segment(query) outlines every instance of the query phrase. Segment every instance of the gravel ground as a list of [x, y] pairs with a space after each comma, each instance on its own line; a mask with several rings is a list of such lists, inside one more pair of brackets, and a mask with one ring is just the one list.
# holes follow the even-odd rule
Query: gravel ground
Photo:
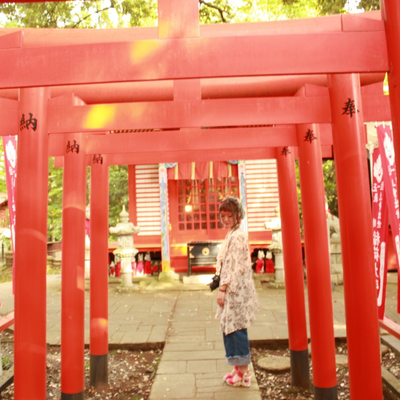
[[[289, 350], [271, 350], [260, 348], [252, 348], [252, 360], [255, 372], [262, 396], [262, 400], [272, 400], [313, 399], [314, 397], [312, 390], [308, 390], [297, 388], [291, 386], [291, 376], [289, 372], [278, 374], [272, 374], [260, 368], [256, 361], [261, 358], [276, 355], [281, 356], [290, 357]], [[348, 370], [347, 366], [336, 366], [337, 376], [338, 400], [346, 400], [350, 399]], [[400, 363], [396, 356], [392, 351], [388, 349], [387, 353], [382, 356], [382, 365], [400, 380]], [[339, 354], [347, 355], [347, 345], [342, 345], [336, 347], [336, 353]], [[312, 367], [310, 367], [310, 376], [312, 376]]]
[[[89, 351], [85, 349], [85, 399], [100, 399], [105, 400], [109, 399], [128, 400], [144, 400], [148, 399], [157, 368], [162, 354], [161, 350], [140, 351], [118, 350], [110, 351], [108, 356], [109, 366], [109, 388], [102, 392], [98, 392], [90, 387], [90, 358]], [[47, 400], [52, 399], [59, 399], [61, 395], [60, 368], [61, 355], [59, 346], [49, 346], [47, 350]], [[13, 364], [13, 335], [8, 332], [2, 332], [1, 337], [2, 360], [4, 370], [10, 368]], [[14, 399], [14, 385], [12, 384], [0, 394], [0, 399]]]
[[[92, 400], [96, 399], [141, 400], [148, 399], [157, 368], [162, 355], [162, 350], [139, 351], [119, 350], [110, 351], [108, 358], [109, 364], [109, 388], [101, 393], [90, 387], [89, 379], [90, 373], [89, 369], [90, 359], [89, 351], [85, 350], [85, 399]], [[262, 348], [251, 348], [252, 360], [256, 376], [263, 400], [271, 400], [314, 399], [312, 389], [308, 390], [292, 387], [290, 372], [278, 374], [268, 372], [258, 366], [257, 362], [260, 358], [277, 355], [286, 357], [290, 357], [289, 349], [273, 350]], [[60, 365], [61, 355], [59, 346], [49, 346], [47, 356], [47, 399], [59, 399], [61, 395], [60, 380]], [[6, 370], [13, 366], [13, 334], [9, 331], [0, 333], [3, 369]], [[338, 394], [338, 400], [350, 400], [348, 374], [348, 368], [344, 366], [337, 366]], [[382, 356], [382, 365], [398, 379], [400, 379], [400, 363], [395, 354], [390, 349]], [[0, 399], [14, 399], [14, 388], [12, 384], [0, 394]], [[347, 354], [346, 344], [336, 347], [337, 354]], [[312, 367], [310, 367], [310, 376], [312, 376]]]

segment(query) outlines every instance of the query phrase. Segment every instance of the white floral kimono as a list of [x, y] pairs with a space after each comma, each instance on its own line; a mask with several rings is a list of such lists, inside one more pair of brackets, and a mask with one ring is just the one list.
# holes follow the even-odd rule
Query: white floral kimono
[[220, 285], [228, 284], [224, 302], [224, 307], [218, 306], [215, 319], [220, 318], [221, 329], [226, 335], [238, 330], [248, 328], [255, 320], [258, 307], [258, 302], [257, 295], [254, 284], [247, 235], [240, 227], [234, 231], [229, 231], [221, 248], [217, 257], [217, 271], [221, 271], [221, 261], [222, 267]]

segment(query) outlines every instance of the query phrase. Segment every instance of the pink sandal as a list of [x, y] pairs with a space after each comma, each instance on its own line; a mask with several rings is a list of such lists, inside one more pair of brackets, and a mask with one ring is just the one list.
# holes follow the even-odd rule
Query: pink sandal
[[235, 366], [233, 370], [229, 373], [224, 376], [223, 379], [224, 381], [228, 381], [226, 380], [233, 378], [236, 374], [238, 370], [238, 366]]
[[229, 386], [236, 387], [250, 387], [251, 383], [252, 374], [249, 372], [242, 374], [238, 369], [236, 375], [240, 378], [242, 379], [236, 381], [235, 382], [233, 377], [226, 380], [226, 382]]

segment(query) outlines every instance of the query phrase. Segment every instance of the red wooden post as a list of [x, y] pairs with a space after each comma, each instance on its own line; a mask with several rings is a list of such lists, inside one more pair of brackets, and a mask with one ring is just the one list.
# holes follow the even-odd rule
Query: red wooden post
[[86, 135], [82, 133], [65, 135], [64, 175], [63, 180], [63, 203], [62, 254], [62, 327], [61, 338], [62, 342], [61, 351], [61, 394], [63, 400], [78, 400], [84, 398], [84, 308], [85, 286], [85, 222], [86, 200], [86, 160], [85, 147]]
[[90, 224], [90, 301], [90, 379], [91, 385], [98, 389], [108, 385], [108, 233], [109, 185], [109, 177], [108, 166], [104, 155], [97, 154], [92, 156], [91, 165]]
[[325, 207], [325, 199], [319, 131], [318, 125], [314, 124], [297, 125], [297, 136], [299, 152], [300, 180], [304, 231], [310, 323], [314, 391], [316, 399], [337, 399], [337, 390], [335, 348], [331, 286], [329, 248]]
[[296, 176], [293, 152], [287, 147], [282, 148], [276, 148], [276, 152], [279, 192], [279, 200], [281, 217], [283, 252], [285, 275], [286, 296], [289, 334], [289, 344], [291, 360], [291, 373], [293, 386], [310, 387], [308, 344], [304, 288], [304, 279], [302, 255], [297, 189]]
[[385, 25], [387, 49], [390, 69], [388, 74], [391, 115], [393, 130], [393, 135], [396, 158], [396, 164], [397, 174], [400, 175], [400, 97], [399, 87], [400, 77], [400, 54], [399, 50], [400, 46], [400, 5], [398, 1], [394, 0], [381, 0], [382, 10], [382, 15]]
[[198, 37], [200, 32], [199, 23], [199, 15], [198, 0], [158, 0], [158, 19], [159, 21], [158, 26], [159, 38], [170, 39], [186, 37]]
[[15, 345], [14, 349], [15, 369], [14, 376], [16, 400], [35, 399], [46, 399], [46, 293], [47, 249], [47, 204], [48, 182], [48, 143], [47, 124], [48, 102], [50, 95], [49, 89], [39, 88], [21, 89], [18, 117], [20, 125], [18, 145], [18, 175], [16, 189], [16, 208], [17, 212], [16, 227], [15, 278]]
[[359, 78], [358, 74], [347, 74], [345, 75], [331, 75], [329, 84], [332, 114], [333, 137], [341, 234], [347, 337], [349, 365], [350, 394], [352, 399], [382, 399], [382, 387], [380, 357], [380, 344], [374, 271], [372, 221], [369, 182], [366, 154], [366, 148]]

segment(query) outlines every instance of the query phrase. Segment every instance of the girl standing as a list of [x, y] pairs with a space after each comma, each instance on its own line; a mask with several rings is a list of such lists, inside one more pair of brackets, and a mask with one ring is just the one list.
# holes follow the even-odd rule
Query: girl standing
[[245, 214], [239, 199], [232, 197], [227, 197], [221, 203], [218, 209], [221, 221], [228, 232], [217, 258], [217, 269], [220, 273], [220, 285], [217, 299], [218, 307], [216, 318], [220, 318], [221, 327], [228, 364], [234, 366], [232, 372], [224, 376], [224, 380], [228, 385], [238, 387], [251, 387], [251, 374], [248, 367], [251, 362], [250, 351], [247, 328], [254, 322], [258, 308], [258, 302], [252, 275], [252, 270], [247, 235], [239, 226]]

